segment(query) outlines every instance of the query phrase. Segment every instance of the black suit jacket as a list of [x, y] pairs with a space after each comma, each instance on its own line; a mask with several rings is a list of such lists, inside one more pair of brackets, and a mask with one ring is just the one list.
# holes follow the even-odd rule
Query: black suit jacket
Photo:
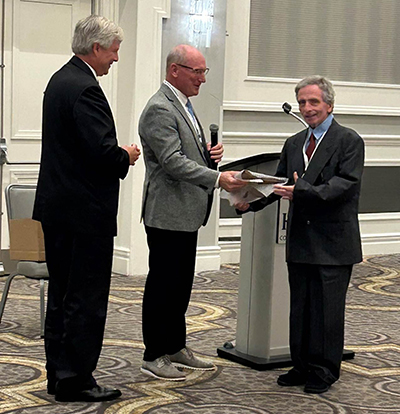
[[[306, 172], [303, 155], [303, 147], [306, 139], [307, 129], [288, 139], [285, 143], [277, 170], [276, 175], [289, 178], [289, 185], [294, 185], [293, 174], [296, 171], [300, 177], [296, 183], [292, 201], [289, 210], [286, 246], [286, 258], [287, 262], [327, 265], [348, 265], [362, 261], [361, 242], [358, 219], [358, 206], [364, 160], [364, 143], [360, 136], [353, 130], [343, 127], [333, 120], [332, 124], [313, 156]], [[275, 194], [251, 204], [251, 211], [257, 211], [279, 198]]]
[[51, 77], [44, 94], [43, 111], [41, 164], [33, 218], [47, 225], [65, 226], [74, 231], [91, 234], [116, 236], [117, 228], [116, 220], [119, 190], [119, 180], [125, 177], [129, 168], [129, 154], [118, 146], [112, 113], [106, 98], [101, 88], [90, 69], [82, 60], [75, 56]]

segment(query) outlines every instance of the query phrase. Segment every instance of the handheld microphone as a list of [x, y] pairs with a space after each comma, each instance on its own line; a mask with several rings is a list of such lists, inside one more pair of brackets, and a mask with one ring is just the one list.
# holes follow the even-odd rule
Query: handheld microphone
[[[209, 129], [210, 129], [211, 141], [211, 148], [217, 145], [218, 143], [218, 134], [219, 126], [215, 124], [210, 124]], [[214, 160], [211, 160], [212, 166], [212, 168], [216, 170], [217, 169], [217, 165]]]
[[292, 112], [292, 106], [287, 102], [285, 102], [282, 106], [283, 111], [287, 114], [291, 115], [292, 116], [302, 123], [307, 129], [309, 126], [304, 120]]

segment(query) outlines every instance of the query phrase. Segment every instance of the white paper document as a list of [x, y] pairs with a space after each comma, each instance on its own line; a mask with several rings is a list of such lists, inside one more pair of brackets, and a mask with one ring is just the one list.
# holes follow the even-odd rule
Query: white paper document
[[228, 192], [225, 190], [221, 190], [221, 197], [229, 201], [231, 206], [239, 203], [249, 203], [270, 195], [273, 191], [273, 185], [278, 184], [283, 185], [287, 183], [288, 179], [283, 177], [277, 177], [259, 173], [253, 172], [249, 170], [243, 170], [236, 175], [236, 178], [249, 182], [246, 186], [238, 190]]

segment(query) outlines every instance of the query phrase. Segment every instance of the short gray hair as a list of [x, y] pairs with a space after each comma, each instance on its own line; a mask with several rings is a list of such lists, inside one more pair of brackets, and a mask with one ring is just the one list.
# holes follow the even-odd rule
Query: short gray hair
[[298, 97], [298, 92], [303, 88], [310, 85], [317, 85], [321, 89], [324, 102], [333, 107], [335, 98], [335, 92], [332, 83], [326, 78], [322, 76], [318, 75], [314, 75], [305, 78], [298, 83], [295, 88], [296, 100]]
[[107, 49], [112, 45], [115, 40], [122, 42], [123, 38], [123, 30], [118, 25], [102, 16], [92, 15], [80, 20], [76, 25], [74, 35], [72, 42], [72, 51], [76, 54], [87, 55], [91, 53], [94, 43], [99, 43], [100, 46]]

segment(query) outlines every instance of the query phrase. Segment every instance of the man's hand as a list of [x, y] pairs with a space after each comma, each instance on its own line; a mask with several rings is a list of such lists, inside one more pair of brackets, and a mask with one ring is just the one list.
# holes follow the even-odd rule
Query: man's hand
[[219, 183], [220, 187], [224, 189], [229, 192], [240, 189], [248, 184], [247, 182], [236, 178], [235, 175], [237, 175], [239, 171], [225, 171], [227, 172], [222, 172], [220, 176]]
[[[274, 184], [274, 193], [280, 196], [284, 199], [292, 200], [293, 198], [293, 194], [295, 186], [296, 185], [289, 186], [285, 186], [276, 184], [275, 186]], [[294, 172], [293, 176], [295, 185], [298, 179], [298, 175], [297, 172]]]
[[235, 208], [240, 211], [246, 211], [250, 206], [250, 204], [245, 202], [241, 202], [243, 203], [238, 203], [234, 205]]
[[218, 164], [221, 160], [223, 156], [224, 149], [222, 143], [219, 143], [215, 146], [211, 148], [211, 144], [209, 141], [207, 144], [207, 149], [209, 152], [212, 160], [214, 160], [214, 162]]
[[125, 145], [121, 147], [128, 152], [129, 156], [129, 161], [130, 165], [135, 165], [135, 163], [139, 157], [141, 153], [141, 151], [140, 150], [136, 144], [132, 144], [129, 146]]

